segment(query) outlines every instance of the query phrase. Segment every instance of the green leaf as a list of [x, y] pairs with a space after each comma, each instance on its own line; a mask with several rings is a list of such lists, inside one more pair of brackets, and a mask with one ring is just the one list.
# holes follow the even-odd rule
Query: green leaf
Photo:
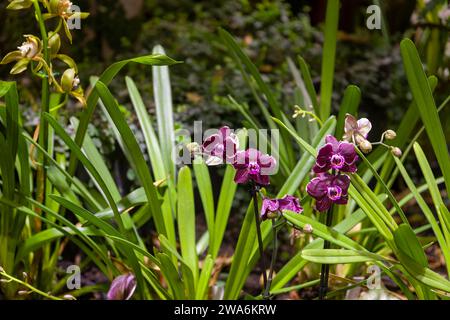
[[[98, 80], [108, 85], [120, 71], [120, 70], [130, 63], [137, 63], [145, 65], [170, 65], [180, 63], [164, 55], [156, 54], [120, 61], [113, 64], [105, 70]], [[94, 89], [87, 98], [87, 107], [81, 115], [80, 124], [75, 137], [75, 142], [78, 146], [82, 146], [85, 135], [99, 98], [98, 94]], [[71, 157], [68, 171], [72, 176], [75, 172], [77, 163], [77, 157]]]
[[212, 271], [214, 266], [214, 262], [211, 256], [212, 255], [208, 255], [205, 260], [203, 266], [201, 274], [198, 283], [197, 287], [196, 296], [195, 295], [196, 300], [203, 300], [208, 298], [208, 293], [209, 283]]
[[312, 79], [310, 74], [309, 67], [305, 60], [300, 56], [298, 56], [298, 60], [302, 77], [307, 91], [312, 104], [316, 115], [320, 115], [318, 101], [317, 96]]
[[156, 255], [159, 261], [160, 261], [162, 266], [161, 271], [168, 284], [173, 296], [173, 299], [178, 300], [182, 300], [186, 299], [183, 283], [179, 275], [178, 270], [174, 266], [169, 256], [163, 253], [160, 253]]
[[297, 133], [290, 129], [280, 120], [276, 118], [273, 117], [272, 119], [288, 132], [297, 142], [301, 148], [302, 148], [313, 156], [315, 157], [317, 153], [317, 151], [309, 144], [303, 139], [297, 135]]
[[344, 92], [343, 100], [339, 109], [339, 114], [337, 119], [337, 123], [335, 136], [339, 139], [343, 136], [344, 132], [345, 117], [347, 113], [356, 116], [357, 111], [361, 100], [361, 91], [357, 86], [353, 85], [349, 85]]
[[320, 109], [320, 118], [324, 121], [330, 116], [332, 97], [334, 76], [335, 60], [339, 14], [340, 0], [328, 0], [327, 5], [325, 21], [324, 42], [322, 57], [321, 85], [320, 98], [321, 102]]
[[255, 216], [253, 210], [253, 199], [249, 205], [243, 222], [233, 257], [230, 272], [225, 285], [224, 299], [238, 299], [246, 275], [243, 271], [246, 267], [249, 259], [256, 239]]
[[397, 247], [405, 253], [412, 259], [413, 259], [423, 267], [427, 267], [428, 263], [427, 258], [420, 243], [417, 238], [417, 237], [411, 227], [405, 224], [401, 224], [398, 229], [394, 233], [394, 237]]
[[402, 249], [397, 254], [402, 266], [406, 269], [409, 274], [422, 283], [432, 288], [442, 290], [448, 293], [450, 292], [450, 281], [441, 276], [437, 273], [433, 271], [428, 268], [422, 266], [411, 258], [408, 254], [404, 253]]
[[[153, 76], [153, 90], [155, 99], [156, 111], [158, 126], [158, 131], [163, 161], [168, 176], [169, 174], [171, 179], [175, 184], [175, 161], [173, 161], [173, 151], [175, 148], [175, 133], [173, 121], [173, 116], [172, 97], [169, 70], [167, 66], [152, 66]], [[163, 55], [165, 53], [162, 47], [158, 45], [153, 48], [153, 54]]]
[[166, 237], [161, 234], [158, 238], [160, 241], [163, 252], [169, 256], [172, 255], [175, 259], [173, 265], [177, 267], [178, 265], [177, 259], [181, 264], [181, 274], [183, 279], [183, 283], [185, 290], [188, 299], [194, 299], [196, 290], [197, 283], [194, 279], [194, 273], [188, 261], [184, 257], [180, 256], [176, 248], [170, 244]]
[[219, 251], [223, 238], [232, 206], [232, 205], [237, 187], [237, 185], [234, 181], [235, 170], [231, 165], [227, 165], [226, 168], [221, 187], [217, 206], [216, 210], [215, 227], [213, 234], [214, 235], [213, 246], [210, 251], [214, 259], [216, 257]]
[[191, 173], [189, 168], [186, 166], [180, 169], [178, 179], [178, 203], [177, 214], [178, 230], [182, 255], [194, 276], [194, 282], [197, 282], [198, 276], [198, 259], [196, 251], [195, 212], [194, 198]]
[[[278, 289], [282, 287], [292, 279], [308, 262], [302, 258], [300, 250], [294, 257], [279, 270], [276, 275], [273, 281], [272, 286], [274, 289]], [[348, 217], [333, 227], [333, 229], [344, 234], [352, 229], [366, 217], [366, 215], [362, 209], [359, 209], [354, 212]], [[304, 249], [318, 249], [323, 247], [323, 239], [318, 238], [312, 242], [306, 245]], [[382, 201], [386, 200], [386, 195], [379, 195], [378, 198]]]
[[194, 172], [196, 178], [198, 189], [202, 202], [206, 220], [207, 228], [209, 232], [209, 247], [212, 248], [215, 237], [215, 215], [213, 191], [208, 167], [202, 158], [200, 156], [194, 160], [193, 166]]
[[116, 128], [120, 134], [125, 145], [124, 146], [128, 152], [130, 159], [132, 159], [138, 177], [145, 191], [148, 201], [149, 206], [152, 210], [153, 216], [158, 232], [167, 236], [167, 227], [171, 227], [165, 224], [162, 215], [159, 198], [156, 189], [153, 184], [153, 180], [142, 153], [134, 135], [121, 113], [116, 101], [106, 86], [100, 80], [96, 84], [95, 89], [104, 104], [109, 115], [114, 123]]
[[348, 250], [342, 249], [306, 249], [302, 251], [302, 258], [308, 261], [323, 264], [345, 264], [366, 262], [375, 261], [373, 257], [368, 255], [363, 252], [359, 251]]
[[312, 226], [313, 230], [313, 234], [338, 246], [346, 249], [353, 250], [364, 250], [364, 248], [356, 242], [349, 238], [343, 234], [320, 223], [310, 218], [303, 215], [294, 213], [287, 210], [284, 214], [285, 218], [296, 226], [300, 229], [303, 229], [304, 226], [308, 224]]
[[394, 157], [394, 159], [401, 174], [411, 192], [413, 193], [416, 201], [426, 218], [430, 224], [440, 246], [443, 249], [442, 252], [446, 262], [447, 270], [448, 274], [450, 274], [450, 264], [449, 266], [450, 258], [450, 253], [444, 236], [432, 212], [425, 201], [413, 182], [406, 169], [402, 163], [398, 158]]
[[403, 39], [400, 46], [404, 65], [409, 84], [426, 130], [444, 177], [447, 191], [450, 194], [450, 159], [447, 144], [430, 86], [422, 66], [418, 52], [413, 42], [408, 39]]
[[[309, 153], [304, 153], [279, 191], [277, 197], [282, 197], [287, 194], [293, 194], [297, 190], [301, 183], [309, 173], [311, 169], [315, 162], [315, 158]], [[318, 149], [324, 142], [325, 136], [333, 133], [336, 125], [336, 120], [334, 117], [330, 117], [323, 125], [322, 127], [315, 137], [312, 144], [314, 149]]]
[[[106, 164], [97, 148], [92, 140], [89, 135], [86, 135], [83, 145], [82, 149], [88, 158], [93, 164], [99, 173], [103, 178], [114, 200], [114, 201], [118, 202], [121, 198], [120, 193], [112, 176]], [[78, 128], [79, 120], [73, 117], [70, 120], [75, 130]], [[99, 191], [102, 192], [100, 187], [97, 183], [96, 185]]]
[[163, 158], [158, 140], [152, 124], [152, 120], [149, 115], [147, 111], [146, 107], [140, 94], [134, 82], [130, 77], [126, 77], [126, 82], [129, 94], [139, 122], [143, 133], [155, 179], [156, 180], [162, 180], [167, 177], [163, 162]]
[[414, 150], [420, 167], [424, 176], [430, 192], [437, 214], [439, 218], [442, 229], [448, 246], [446, 247], [450, 249], [450, 236], [449, 221], [446, 219], [447, 215], [442, 209], [442, 208], [446, 209], [446, 206], [441, 196], [437, 181], [434, 176], [432, 169], [428, 162], [425, 154], [422, 149], [418, 143], [414, 143]]
[[390, 189], [383, 180], [380, 176], [376, 170], [364, 155], [357, 147], [356, 150], [359, 156], [364, 162], [368, 167], [371, 172], [376, 179], [378, 183], [382, 185], [384, 190], [383, 191], [387, 194], [389, 199], [399, 215], [403, 222], [404, 223], [409, 225], [409, 222], [405, 214], [390, 190]]

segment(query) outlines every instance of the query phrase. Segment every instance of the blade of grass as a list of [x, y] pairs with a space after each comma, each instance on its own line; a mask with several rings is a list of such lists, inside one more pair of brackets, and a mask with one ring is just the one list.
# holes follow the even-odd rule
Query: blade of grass
[[324, 38], [321, 78], [321, 83], [320, 98], [321, 102], [320, 107], [320, 118], [324, 121], [331, 115], [331, 107], [333, 87], [335, 62], [336, 48], [340, 6], [340, 0], [328, 0], [327, 4], [325, 22]]
[[443, 174], [445, 181], [447, 192], [450, 195], [450, 160], [447, 145], [444, 134], [430, 86], [428, 82], [417, 50], [413, 42], [408, 39], [403, 39], [400, 45], [404, 66], [410, 87], [420, 113], [423, 122], [437, 159]]

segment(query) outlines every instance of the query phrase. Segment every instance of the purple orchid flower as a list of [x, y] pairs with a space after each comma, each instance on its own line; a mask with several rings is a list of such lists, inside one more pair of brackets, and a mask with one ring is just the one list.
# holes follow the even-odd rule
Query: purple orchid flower
[[270, 199], [266, 198], [262, 200], [261, 214], [261, 218], [264, 222], [264, 220], [277, 217], [280, 210], [280, 204], [278, 199]]
[[129, 300], [135, 292], [136, 288], [136, 283], [135, 278], [133, 274], [126, 274], [116, 277], [112, 282], [110, 288], [107, 294], [107, 300]]
[[328, 173], [322, 173], [317, 177], [311, 180], [308, 184], [306, 188], [307, 193], [311, 196], [316, 199], [316, 210], [320, 212], [326, 211], [330, 208], [333, 203], [342, 205], [347, 204], [348, 200], [348, 190], [350, 183], [350, 177], [347, 175], [332, 175]]
[[212, 135], [206, 138], [202, 145], [202, 149], [203, 153], [207, 156], [206, 163], [208, 165], [218, 165], [223, 163], [227, 163], [232, 164], [234, 161], [235, 155], [237, 151], [239, 142], [237, 136], [233, 133], [232, 133], [230, 127], [224, 126], [218, 130], [218, 133]]
[[327, 135], [325, 141], [326, 139], [326, 144], [320, 149], [317, 156], [316, 163], [313, 169], [315, 173], [322, 173], [326, 172], [331, 169], [337, 170], [343, 172], [353, 173], [357, 171], [356, 162], [358, 158], [354, 145], [350, 143], [346, 142], [342, 142], [338, 141], [335, 137], [331, 135]]
[[303, 210], [298, 199], [291, 195], [287, 195], [280, 199], [271, 199], [267, 198], [263, 199], [261, 211], [261, 216], [262, 220], [270, 219], [277, 217], [279, 212], [286, 210], [292, 211], [300, 214]]
[[287, 210], [292, 211], [297, 213], [301, 213], [303, 210], [303, 209], [300, 204], [300, 202], [298, 198], [291, 195], [286, 195], [281, 199], [279, 199], [279, 203], [281, 211], [282, 210]]
[[234, 181], [239, 184], [244, 184], [250, 181], [252, 181], [261, 186], [264, 185], [269, 185], [269, 176], [275, 172], [276, 164], [275, 158], [269, 155], [262, 153], [255, 149], [251, 148], [244, 151], [238, 151], [236, 154], [235, 161], [233, 164], [234, 168], [237, 170], [235, 176]]

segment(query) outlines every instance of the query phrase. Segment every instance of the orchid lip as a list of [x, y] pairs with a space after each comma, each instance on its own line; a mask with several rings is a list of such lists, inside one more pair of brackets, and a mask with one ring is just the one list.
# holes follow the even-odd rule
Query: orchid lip
[[343, 156], [336, 154], [334, 154], [331, 158], [331, 163], [333, 168], [336, 169], [340, 169], [344, 166], [345, 162], [345, 160]]
[[250, 162], [248, 166], [249, 170], [249, 173], [253, 175], [259, 174], [260, 170], [260, 165], [259, 167], [258, 163], [254, 162]]
[[327, 187], [327, 194], [329, 198], [333, 201], [336, 201], [340, 199], [342, 195], [342, 189], [338, 186]]

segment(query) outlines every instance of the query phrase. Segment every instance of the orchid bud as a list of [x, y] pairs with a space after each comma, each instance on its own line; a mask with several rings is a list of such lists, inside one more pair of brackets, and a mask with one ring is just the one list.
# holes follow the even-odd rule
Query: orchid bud
[[50, 54], [51, 56], [55, 56], [59, 52], [61, 44], [61, 40], [59, 34], [57, 33], [52, 33], [54, 32], [50, 33], [49, 32], [48, 45], [50, 50]]
[[402, 156], [402, 152], [400, 148], [396, 147], [393, 147], [391, 150], [391, 152], [394, 156], [399, 158], [400, 157]]
[[5, 273], [5, 271], [3, 267], [1, 265], [0, 267], [0, 273]]
[[362, 136], [363, 135], [357, 134], [354, 136], [355, 142], [358, 146], [359, 145], [363, 143], [364, 141], [368, 141]]
[[112, 282], [111, 286], [107, 294], [107, 300], [129, 300], [135, 292], [136, 287], [136, 283], [135, 278], [133, 274], [127, 274], [116, 277]]
[[372, 144], [368, 141], [367, 140], [363, 140], [359, 145], [359, 149], [360, 148], [362, 152], [366, 153], [366, 154], [371, 152], [372, 150]]
[[42, 48], [42, 44], [39, 38], [36, 37], [31, 35], [25, 35], [26, 41], [22, 43], [22, 45], [18, 47], [18, 48], [20, 52], [24, 58], [32, 59], [34, 58], [41, 53]]
[[69, 300], [76, 300], [76, 299], [73, 295], [67, 294], [63, 296], [64, 299]]
[[71, 68], [65, 71], [62, 76], [61, 81], [61, 86], [63, 90], [63, 91], [67, 93], [72, 91], [78, 85], [80, 81], [78, 77], [76, 76], [75, 69]]
[[266, 215], [265, 214], [265, 219], [274, 219], [278, 218], [279, 214], [279, 212], [277, 211], [274, 212], [268, 211]]
[[312, 225], [309, 224], [305, 224], [303, 228], [303, 232], [309, 234], [311, 234], [313, 232], [313, 228]]
[[391, 130], [387, 130], [386, 132], [385, 130], [384, 137], [388, 140], [392, 140], [396, 138], [396, 136], [397, 136], [395, 131]]
[[187, 143], [186, 147], [190, 154], [192, 155], [196, 155], [201, 153], [201, 149], [200, 145], [196, 142], [192, 142], [188, 144]]
[[13, 10], [17, 10], [26, 9], [32, 6], [33, 4], [32, 0], [10, 0], [10, 2], [8, 6], [7, 5], [7, 9]]
[[69, 11], [72, 6], [72, 2], [67, 0], [59, 0], [57, 7], [57, 13], [60, 15], [66, 15]]

